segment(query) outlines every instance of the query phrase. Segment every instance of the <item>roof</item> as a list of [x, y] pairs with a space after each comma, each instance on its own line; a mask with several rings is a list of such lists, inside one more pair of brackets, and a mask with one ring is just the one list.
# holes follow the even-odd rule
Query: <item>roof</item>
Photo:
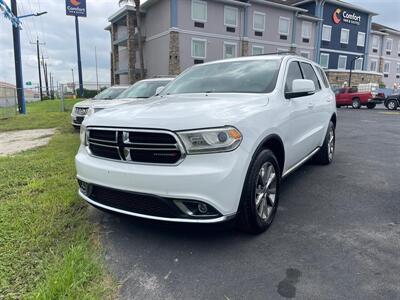
[[400, 35], [400, 31], [396, 29], [390, 27], [377, 23], [373, 22], [371, 27], [373, 31], [385, 32], [395, 34]]
[[291, 4], [284, 0], [252, 0], [248, 1], [251, 3], [255, 3], [262, 4], [268, 6], [280, 8], [293, 11], [306, 12], [307, 12], [307, 10], [297, 7], [292, 6]]
[[[325, 0], [326, 3], [329, 3], [348, 8], [361, 12], [366, 13], [372, 15], [379, 15], [376, 13], [371, 11], [364, 8], [363, 7], [354, 5], [341, 0]], [[315, 4], [315, 0], [281, 0], [280, 1], [281, 2], [289, 3], [287, 4], [297, 6], [305, 3], [314, 2]], [[277, 0], [274, 1], [279, 1]], [[318, 0], [320, 1], [322, 0]]]

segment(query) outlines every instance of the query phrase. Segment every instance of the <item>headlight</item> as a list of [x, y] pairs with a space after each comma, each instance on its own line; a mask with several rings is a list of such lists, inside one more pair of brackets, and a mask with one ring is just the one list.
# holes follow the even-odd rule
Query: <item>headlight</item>
[[188, 154], [199, 154], [231, 151], [237, 148], [240, 144], [242, 137], [241, 133], [235, 128], [230, 126], [228, 127], [224, 127], [218, 128], [178, 132], [178, 134], [182, 140], [184, 144]]
[[80, 127], [80, 140], [81, 144], [86, 146], [87, 145], [86, 138], [86, 126], [82, 125]]
[[86, 113], [85, 118], [89, 117], [95, 113], [95, 109], [93, 108], [89, 108]]

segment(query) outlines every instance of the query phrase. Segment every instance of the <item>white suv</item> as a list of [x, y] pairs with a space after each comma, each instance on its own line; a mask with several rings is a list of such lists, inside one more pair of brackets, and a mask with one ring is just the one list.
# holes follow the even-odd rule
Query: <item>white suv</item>
[[98, 113], [84, 121], [81, 131], [81, 146], [76, 157], [76, 165], [81, 197], [98, 208], [134, 216], [167, 221], [199, 223], [214, 223], [236, 218], [241, 227], [251, 232], [263, 232], [271, 224], [278, 206], [281, 179], [312, 157], [320, 164], [328, 164], [332, 162], [335, 146], [336, 106], [335, 97], [321, 68], [312, 61], [296, 56], [275, 55], [246, 57], [213, 62], [195, 66], [189, 69], [172, 82], [156, 97], [146, 104], [132, 103]]

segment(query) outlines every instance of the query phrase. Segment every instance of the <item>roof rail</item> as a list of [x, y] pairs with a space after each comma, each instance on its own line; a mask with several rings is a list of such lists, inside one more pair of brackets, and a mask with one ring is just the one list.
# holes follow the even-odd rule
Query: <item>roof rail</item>
[[151, 78], [157, 79], [155, 78], [172, 78], [177, 76], [174, 75], [156, 75]]
[[294, 51], [282, 51], [277, 52], [274, 52], [258, 54], [250, 55], [251, 56], [257, 56], [274, 55], [296, 55], [298, 54]]

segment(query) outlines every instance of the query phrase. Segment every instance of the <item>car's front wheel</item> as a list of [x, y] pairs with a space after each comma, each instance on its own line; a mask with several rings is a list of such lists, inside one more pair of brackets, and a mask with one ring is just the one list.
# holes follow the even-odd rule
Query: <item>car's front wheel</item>
[[387, 108], [390, 110], [396, 110], [397, 108], [397, 101], [393, 100], [389, 100], [387, 103]]
[[240, 228], [251, 233], [260, 233], [265, 231], [271, 224], [275, 216], [279, 200], [279, 193], [281, 173], [277, 159], [273, 152], [267, 149], [260, 152], [250, 167], [243, 189], [239, 210], [238, 221]]

